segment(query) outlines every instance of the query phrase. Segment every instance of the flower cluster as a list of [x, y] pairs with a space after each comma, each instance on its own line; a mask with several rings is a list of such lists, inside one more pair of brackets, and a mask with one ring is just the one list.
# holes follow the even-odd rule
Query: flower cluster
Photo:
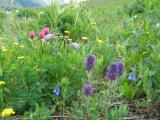
[[15, 111], [11, 108], [7, 108], [3, 110], [1, 114], [3, 117], [7, 117], [11, 115], [14, 115], [15, 113]]
[[[49, 41], [53, 39], [54, 38], [53, 34], [50, 34], [50, 29], [47, 27], [43, 28], [39, 33], [39, 38], [46, 40], [44, 41]], [[35, 37], [36, 36], [34, 31], [30, 31], [32, 32], [29, 32], [29, 37], [33, 40]]]
[[86, 84], [83, 88], [83, 93], [87, 96], [91, 96], [93, 94], [94, 90], [93, 86], [90, 84]]
[[89, 55], [86, 57], [85, 64], [85, 69], [89, 71], [90, 70], [92, 69], [94, 65], [96, 60], [96, 56], [94, 55]]
[[106, 74], [108, 79], [110, 80], [114, 80], [118, 79], [119, 76], [122, 75], [122, 74], [124, 70], [124, 64], [121, 60], [120, 62], [114, 62], [110, 64], [107, 70], [107, 73]]
[[4, 81], [0, 81], [0, 86], [5, 85], [5, 82]]

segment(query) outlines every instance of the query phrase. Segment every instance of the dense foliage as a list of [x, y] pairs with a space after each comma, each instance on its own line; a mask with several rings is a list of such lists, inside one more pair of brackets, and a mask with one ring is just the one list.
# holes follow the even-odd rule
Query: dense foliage
[[[134, 119], [155, 119], [159, 117], [159, 107], [160, 103], [159, 99], [160, 89], [159, 85], [160, 81], [159, 70], [160, 65], [159, 63], [160, 57], [159, 52], [160, 40], [160, 15], [159, 0], [150, 1], [146, 0], [135, 0], [131, 2], [121, 0], [115, 5], [113, 1], [111, 2], [112, 8], [110, 6], [106, 7], [108, 3], [106, 1], [100, 0], [103, 3], [97, 2], [92, 2], [92, 0], [78, 5], [70, 4], [63, 7], [56, 3], [49, 7], [34, 9], [35, 8], [17, 10], [7, 13], [4, 11], [0, 12], [0, 44], [1, 46], [0, 53], [0, 111], [1, 119], [7, 119], [11, 115], [23, 116], [22, 119], [27, 120], [31, 119], [36, 120], [44, 119], [47, 120], [59, 118], [66, 119], [81, 119], [92, 120], [102, 119], [111, 120]], [[141, 110], [143, 114], [139, 112]]]

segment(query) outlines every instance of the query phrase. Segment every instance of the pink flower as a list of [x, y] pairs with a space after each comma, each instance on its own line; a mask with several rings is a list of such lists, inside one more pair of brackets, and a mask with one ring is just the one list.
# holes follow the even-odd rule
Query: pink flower
[[32, 39], [34, 39], [35, 35], [35, 33], [36, 32], [33, 31], [29, 32], [29, 37]]
[[40, 38], [44, 38], [45, 34], [42, 30], [40, 33], [39, 31], [39, 36]]
[[43, 31], [45, 35], [49, 34], [50, 30], [48, 27], [46, 27], [41, 31]]

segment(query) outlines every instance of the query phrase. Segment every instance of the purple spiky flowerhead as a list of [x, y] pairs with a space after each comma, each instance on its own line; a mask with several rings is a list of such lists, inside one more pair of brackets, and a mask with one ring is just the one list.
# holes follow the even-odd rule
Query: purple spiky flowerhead
[[116, 80], [119, 76], [123, 74], [124, 68], [124, 64], [121, 60], [120, 62], [114, 62], [110, 64], [107, 70], [107, 73], [106, 74], [108, 79], [111, 80]]
[[90, 70], [92, 69], [94, 65], [96, 60], [96, 56], [94, 55], [89, 55], [86, 57], [85, 64], [85, 69], [89, 71]]
[[87, 96], [91, 96], [93, 94], [94, 90], [93, 86], [90, 84], [86, 84], [83, 88], [83, 93]]
[[117, 62], [118, 70], [118, 76], [122, 75], [124, 70], [124, 62], [120, 61], [121, 62]]

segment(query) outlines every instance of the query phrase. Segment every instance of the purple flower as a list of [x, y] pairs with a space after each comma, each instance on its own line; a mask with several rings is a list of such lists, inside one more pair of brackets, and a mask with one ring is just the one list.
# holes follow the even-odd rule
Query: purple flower
[[96, 56], [94, 55], [88, 55], [85, 61], [85, 69], [89, 71], [90, 70], [92, 69], [94, 65], [96, 60]]
[[61, 87], [56, 87], [53, 89], [53, 93], [57, 96], [59, 96], [61, 91], [60, 88]]
[[124, 62], [120, 61], [121, 62], [117, 62], [118, 68], [118, 73], [119, 71], [118, 76], [119, 76], [123, 74], [124, 68]]
[[124, 64], [121, 60], [120, 62], [114, 62], [110, 64], [107, 70], [107, 73], [106, 74], [108, 79], [111, 80], [116, 80], [119, 76], [123, 74], [124, 68]]
[[46, 34], [48, 35], [44, 36], [44, 39], [47, 41], [49, 41], [53, 39], [53, 34]]
[[69, 44], [71, 45], [73, 49], [78, 50], [79, 46], [77, 43], [73, 42]]
[[94, 90], [93, 86], [89, 84], [86, 84], [83, 88], [83, 93], [87, 96], [91, 96], [93, 94]]
[[107, 74], [107, 78], [110, 80], [116, 80], [118, 78], [119, 74], [119, 72], [118, 67], [116, 62], [113, 63], [109, 65], [111, 66], [108, 67]]

